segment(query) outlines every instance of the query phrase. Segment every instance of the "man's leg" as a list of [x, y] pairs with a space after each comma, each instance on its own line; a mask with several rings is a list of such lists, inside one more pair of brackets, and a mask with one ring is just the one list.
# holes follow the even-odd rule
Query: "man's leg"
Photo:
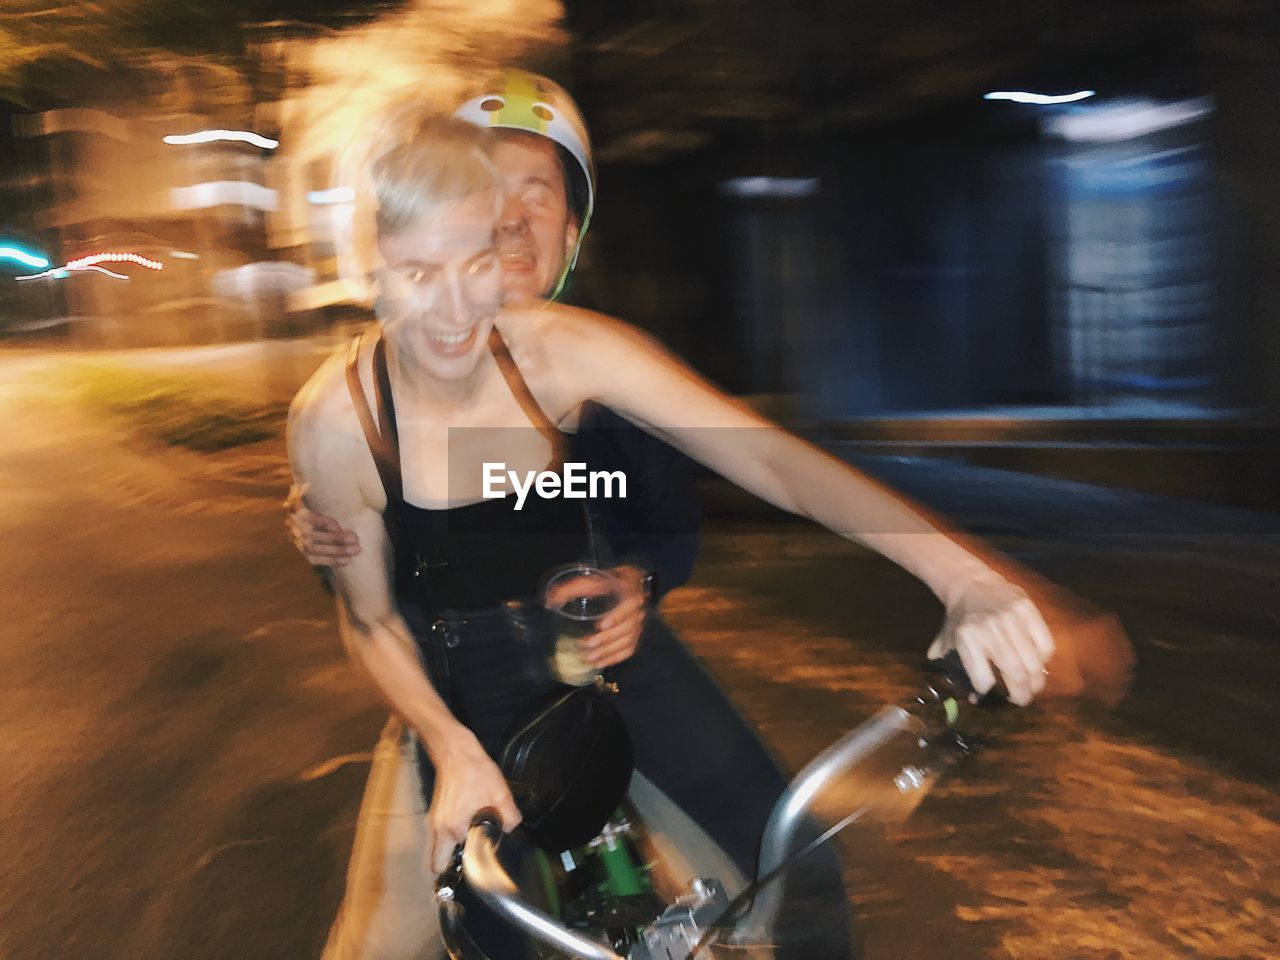
[[643, 823], [644, 831], [640, 838], [646, 856], [661, 864], [661, 876], [654, 879], [660, 883], [659, 892], [668, 900], [689, 891], [692, 880], [700, 878], [714, 878], [720, 881], [731, 899], [746, 887], [746, 878], [729, 857], [685, 812], [641, 773], [635, 771], [627, 796]]
[[385, 727], [375, 750], [369, 780], [363, 797], [344, 899], [323, 953], [323, 960], [434, 960], [445, 956], [434, 898], [434, 879], [427, 864], [428, 830], [413, 746], [399, 720], [392, 718]]
[[761, 835], [770, 811], [787, 784], [785, 775], [719, 686], [659, 616], [650, 615], [636, 656], [610, 671], [621, 690], [617, 702], [632, 735], [637, 769], [706, 831], [745, 876], [754, 876]]
[[[650, 616], [637, 656], [615, 668], [610, 677], [620, 685], [618, 703], [634, 739], [637, 770], [690, 818], [731, 859], [743, 876], [754, 878], [760, 841], [770, 812], [786, 786], [786, 776], [720, 687], [658, 616]], [[829, 843], [807, 858], [803, 875], [788, 882], [790, 896], [799, 897], [829, 921], [848, 917], [850, 909], [836, 847]], [[850, 944], [829, 944], [809, 956], [826, 960], [852, 955]], [[782, 955], [807, 956], [804, 947]]]

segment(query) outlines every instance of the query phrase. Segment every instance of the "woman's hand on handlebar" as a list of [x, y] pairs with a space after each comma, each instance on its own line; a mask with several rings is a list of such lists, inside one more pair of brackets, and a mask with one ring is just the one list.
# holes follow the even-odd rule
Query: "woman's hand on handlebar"
[[1024, 590], [999, 575], [993, 574], [973, 579], [949, 604], [943, 629], [928, 650], [931, 659], [944, 657], [952, 648], [958, 653], [972, 685], [980, 695], [995, 685], [997, 672], [1007, 688], [1010, 701], [1022, 706], [1029, 704], [1044, 688], [1047, 665], [1054, 652], [1054, 641], [1042, 614]]
[[436, 771], [434, 791], [427, 817], [432, 849], [427, 852], [433, 873], [438, 875], [448, 868], [455, 847], [464, 842], [473, 817], [480, 811], [488, 808], [498, 813], [504, 832], [509, 832], [520, 824], [522, 817], [502, 773], [467, 729], [461, 727], [444, 749], [431, 751]]
[[286, 526], [293, 544], [314, 567], [345, 566], [361, 550], [357, 535], [353, 532], [345, 529], [335, 520], [309, 509], [305, 502], [303, 489], [293, 486], [283, 504], [286, 511]]

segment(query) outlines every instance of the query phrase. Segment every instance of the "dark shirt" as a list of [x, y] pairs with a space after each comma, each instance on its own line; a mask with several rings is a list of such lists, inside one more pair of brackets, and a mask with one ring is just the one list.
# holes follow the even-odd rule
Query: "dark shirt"
[[594, 499], [592, 508], [603, 524], [603, 534], [621, 562], [631, 560], [655, 572], [658, 597], [689, 580], [698, 550], [701, 513], [689, 461], [680, 453], [607, 408], [591, 402], [585, 406], [567, 460], [585, 463], [588, 471], [620, 471], [627, 477], [626, 498]]
[[[689, 581], [698, 552], [701, 508], [693, 481], [693, 471], [688, 458], [604, 406], [589, 403], [583, 409], [578, 432], [567, 460], [586, 463], [588, 470], [620, 470], [627, 476], [627, 498], [594, 500], [594, 512], [602, 518], [606, 540], [621, 560], [632, 559], [656, 573], [656, 599]], [[572, 306], [599, 310], [591, 294], [572, 278], [559, 300]]]

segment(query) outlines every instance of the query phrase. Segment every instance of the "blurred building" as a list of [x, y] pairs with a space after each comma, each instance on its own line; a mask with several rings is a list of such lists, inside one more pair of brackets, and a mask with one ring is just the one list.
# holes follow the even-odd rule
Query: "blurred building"
[[97, 92], [85, 92], [82, 105], [18, 117], [14, 123], [32, 166], [45, 171], [47, 189], [32, 217], [54, 241], [54, 267], [105, 254], [125, 254], [160, 265], [154, 270], [134, 260], [100, 262], [103, 269], [73, 269], [26, 282], [30, 288], [54, 288], [46, 297], [59, 311], [76, 341], [85, 345], [126, 346], [224, 341], [278, 332], [282, 314], [275, 304], [301, 281], [290, 269], [271, 260], [267, 245], [266, 216], [277, 207], [277, 191], [271, 186], [272, 130], [254, 131], [258, 92], [247, 87], [242, 75], [208, 60], [175, 58], [138, 65], [133, 74]]
[[[729, 389], [767, 397], [831, 441], [869, 452], [944, 456], [1179, 492], [1222, 488], [1225, 497], [1252, 502], [1270, 500], [1280, 483], [1274, 427], [1280, 419], [1280, 291], [1273, 266], [1280, 256], [1280, 120], [1261, 100], [1280, 87], [1280, 50], [1262, 38], [1280, 35], [1274, 5], [1047, 3], [1011, 9], [1008, 4], [837, 6], [723, 2], [569, 6], [582, 51], [571, 87], [583, 91], [602, 159], [599, 207], [581, 284], [601, 306], [649, 325]], [[983, 100], [992, 91], [1084, 92], [1096, 94], [1066, 104]]]
[[[357, 122], [398, 91], [452, 106], [478, 71], [495, 62], [519, 62], [557, 77], [577, 95], [591, 124], [600, 166], [599, 204], [570, 296], [651, 329], [716, 381], [824, 434], [870, 452], [940, 455], [1184, 492], [1225, 483], [1235, 499], [1266, 500], [1280, 485], [1273, 430], [1280, 417], [1280, 190], [1280, 121], [1270, 102], [1280, 85], [1280, 11], [1267, 1], [1110, 4], [1101, 0], [857, 5], [753, 0], [630, 0], [621, 4], [496, 0], [480, 6], [403, 3], [337, 29], [279, 22], [248, 29], [250, 67], [228, 76], [213, 63], [179, 59], [139, 71], [138, 88], [23, 121], [49, 172], [41, 230], [56, 233], [64, 260], [113, 246], [164, 261], [164, 269], [124, 281], [83, 273], [47, 283], [41, 306], [79, 319], [90, 343], [188, 342], [308, 330], [353, 300], [334, 253], [342, 199], [331, 161]], [[164, 136], [226, 127], [280, 141], [279, 149], [236, 140], [166, 144]], [[1088, 90], [1094, 95], [1056, 104], [985, 99], [992, 90], [1061, 94]]]
[[[334, 201], [333, 160], [360, 125], [394, 98], [412, 96], [450, 108], [481, 70], [516, 60], [541, 43], [553, 62], [566, 39], [557, 24], [563, 10], [555, 0], [495, 0], [482, 6], [421, 2], [333, 11], [315, 20], [236, 25], [236, 56], [146, 52], [127, 60], [116, 73], [77, 95], [73, 107], [18, 117], [15, 124], [34, 176], [46, 188], [27, 216], [46, 237], [58, 264], [77, 263], [87, 256], [119, 251], [161, 266], [158, 270], [127, 261], [109, 274], [95, 268], [56, 271], [27, 282], [25, 310], [37, 324], [61, 325], [85, 345], [133, 346], [155, 343], [195, 343], [304, 332], [353, 309], [353, 289], [340, 279], [334, 239], [344, 204]], [[316, 12], [302, 3], [299, 15]]]

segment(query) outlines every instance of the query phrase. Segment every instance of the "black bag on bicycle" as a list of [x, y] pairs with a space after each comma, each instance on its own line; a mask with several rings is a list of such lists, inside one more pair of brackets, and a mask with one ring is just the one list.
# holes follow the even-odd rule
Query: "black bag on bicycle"
[[556, 852], [582, 846], [597, 835], [625, 798], [633, 770], [633, 746], [628, 730], [612, 698], [616, 695], [601, 683], [577, 687], [562, 687], [532, 705], [513, 722], [506, 733], [497, 759], [523, 817], [523, 830], [537, 847]]

